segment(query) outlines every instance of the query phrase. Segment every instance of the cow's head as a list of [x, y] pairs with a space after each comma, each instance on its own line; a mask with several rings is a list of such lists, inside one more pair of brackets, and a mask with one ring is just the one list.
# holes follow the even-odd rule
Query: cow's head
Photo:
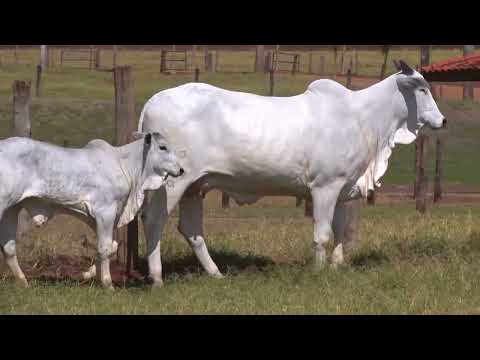
[[433, 129], [437, 129], [446, 126], [446, 119], [439, 110], [430, 90], [430, 86], [421, 74], [411, 68], [404, 62], [401, 59], [398, 63], [394, 61], [398, 71], [396, 75], [396, 81], [400, 92], [403, 96], [408, 112], [406, 125], [404, 130], [407, 130], [414, 139], [419, 131], [425, 124]]
[[143, 149], [143, 161], [142, 168], [144, 172], [147, 172], [146, 176], [155, 175], [161, 176], [163, 180], [166, 180], [169, 175], [175, 177], [181, 176], [184, 172], [183, 168], [180, 166], [174, 153], [169, 147], [167, 140], [159, 133], [155, 132], [156, 133], [135, 133], [134, 138], [143, 138], [144, 142]]

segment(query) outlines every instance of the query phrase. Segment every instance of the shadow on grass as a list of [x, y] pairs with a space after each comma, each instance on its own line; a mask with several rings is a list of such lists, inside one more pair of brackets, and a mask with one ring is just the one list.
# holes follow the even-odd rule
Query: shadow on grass
[[[38, 261], [34, 264], [26, 264], [22, 266], [29, 282], [34, 282], [40, 285], [93, 286], [102, 286], [94, 280], [83, 280], [81, 274], [89, 268], [93, 262], [86, 257], [79, 258], [60, 255], [53, 257], [49, 256]], [[247, 272], [248, 273], [266, 271], [275, 264], [269, 257], [250, 255], [240, 255], [234, 252], [212, 250], [210, 253], [222, 274], [232, 276]], [[115, 287], [128, 288], [139, 288], [148, 287], [151, 282], [147, 279], [148, 269], [147, 259], [140, 258], [136, 270], [132, 272], [130, 278], [125, 275], [125, 267], [115, 261], [110, 262], [112, 280]], [[164, 279], [181, 278], [189, 279], [193, 276], [206, 274], [195, 256], [191, 255], [162, 262], [162, 273]]]
[[390, 260], [387, 254], [381, 250], [377, 249], [368, 249], [370, 250], [365, 250], [352, 254], [349, 262], [350, 266], [356, 270], [365, 271], [373, 268], [378, 267], [389, 262]]
[[[232, 276], [247, 272], [253, 272], [266, 271], [274, 265], [274, 261], [267, 257], [254, 255], [250, 254], [246, 255], [240, 255], [237, 253], [229, 251], [217, 251], [213, 250], [209, 253], [222, 274]], [[194, 254], [170, 260], [163, 261], [162, 266], [164, 278], [188, 276], [192, 274], [206, 274]], [[145, 274], [147, 273], [147, 265], [145, 261], [140, 271]]]

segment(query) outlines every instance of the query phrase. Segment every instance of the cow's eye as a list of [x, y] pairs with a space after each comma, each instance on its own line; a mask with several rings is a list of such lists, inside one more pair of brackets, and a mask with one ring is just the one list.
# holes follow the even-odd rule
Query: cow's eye
[[421, 91], [421, 92], [425, 94], [427, 94], [427, 90], [423, 88], [419, 90]]
[[160, 150], [165, 151], [167, 151], [167, 148], [164, 146], [160, 146], [160, 148], [159, 146]]

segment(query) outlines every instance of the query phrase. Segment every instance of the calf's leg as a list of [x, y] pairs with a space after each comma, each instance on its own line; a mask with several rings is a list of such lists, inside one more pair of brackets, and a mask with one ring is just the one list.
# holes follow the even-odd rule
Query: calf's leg
[[19, 207], [12, 207], [3, 212], [3, 217], [0, 213], [1, 218], [0, 223], [0, 248], [6, 263], [12, 272], [19, 285], [23, 287], [28, 287], [29, 285], [24, 274], [19, 265], [16, 253], [16, 239]]
[[112, 281], [110, 271], [110, 257], [115, 253], [112, 239], [113, 235], [114, 222], [116, 213], [114, 209], [107, 209], [95, 215], [96, 222], [98, 255], [97, 256], [97, 269], [100, 268], [99, 273], [97, 270], [97, 275], [104, 288], [113, 289]]

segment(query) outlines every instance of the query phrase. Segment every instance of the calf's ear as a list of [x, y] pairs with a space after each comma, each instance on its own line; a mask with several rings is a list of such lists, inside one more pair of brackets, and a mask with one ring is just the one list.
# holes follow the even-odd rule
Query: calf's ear
[[152, 138], [152, 134], [151, 133], [147, 133], [145, 136], [145, 145], [148, 147], [150, 147]]

